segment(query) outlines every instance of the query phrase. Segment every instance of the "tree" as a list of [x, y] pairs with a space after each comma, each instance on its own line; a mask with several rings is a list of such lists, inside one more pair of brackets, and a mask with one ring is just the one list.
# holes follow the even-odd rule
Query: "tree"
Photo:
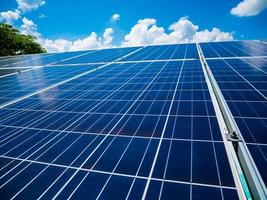
[[35, 37], [28, 35], [21, 34], [18, 30], [12, 27], [12, 25], [1, 23], [0, 24], [0, 56], [14, 55], [27, 54], [44, 53], [47, 51], [37, 42]]

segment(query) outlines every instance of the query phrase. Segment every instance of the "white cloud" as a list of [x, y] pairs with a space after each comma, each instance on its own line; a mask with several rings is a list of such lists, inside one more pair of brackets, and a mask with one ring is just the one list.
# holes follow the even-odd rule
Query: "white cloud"
[[18, 9], [20, 9], [24, 12], [30, 11], [36, 9], [41, 6], [45, 4], [45, 1], [43, 0], [16, 0], [18, 4]]
[[39, 41], [42, 45], [45, 48], [50, 52], [51, 52], [74, 51], [92, 49], [107, 47], [111, 47], [111, 46], [113, 39], [113, 29], [109, 28], [107, 28], [104, 33], [102, 37], [98, 37], [96, 33], [92, 32], [88, 37], [81, 39], [80, 39], [73, 41], [62, 39], [53, 40], [45, 39], [41, 39], [40, 37]]
[[9, 10], [5, 12], [1, 12], [0, 15], [0, 21], [3, 22], [10, 24], [13, 24], [14, 21], [19, 19], [20, 18], [20, 14], [21, 14], [19, 10], [16, 10], [14, 11]]
[[113, 34], [114, 32], [112, 28], [108, 28], [106, 29], [105, 30], [105, 31], [103, 35], [103, 40], [102, 44], [103, 43], [102, 45], [106, 47], [110, 47], [112, 44], [113, 38]]
[[155, 26], [157, 20], [150, 18], [145, 18], [147, 19], [138, 20], [137, 24], [132, 27], [130, 32], [124, 37], [123, 46], [132, 46], [139, 45], [152, 44], [168, 42], [169, 38], [167, 34], [165, 32], [164, 28]]
[[22, 20], [22, 24], [20, 28], [20, 31], [22, 34], [36, 36], [34, 37], [39, 37], [40, 35], [41, 34], [37, 32], [37, 26], [33, 21], [28, 19], [25, 16]]
[[116, 13], [112, 15], [110, 19], [112, 22], [116, 22], [116, 21], [120, 20], [120, 15]]
[[48, 39], [44, 39], [40, 38], [39, 40], [38, 38], [38, 42], [43, 45], [42, 46], [48, 50], [48, 52], [60, 52], [69, 51], [72, 45], [72, 41], [70, 41], [63, 39], [52, 40]]
[[168, 29], [170, 33], [167, 33], [163, 27], [157, 27], [156, 20], [152, 18], [148, 18], [144, 19], [138, 21], [137, 24], [132, 27], [130, 32], [124, 37], [124, 41], [122, 43], [123, 46], [131, 46], [153, 44], [165, 44], [187, 42], [195, 42], [212, 41], [233, 40], [232, 33], [224, 32], [217, 28], [213, 28], [210, 32], [209, 30], [198, 31], [199, 26], [195, 25], [186, 17], [182, 17], [176, 22], [170, 25]]
[[241, 2], [235, 7], [231, 9], [231, 14], [232, 14], [239, 17], [250, 16], [254, 16], [258, 14], [267, 7], [267, 0], [244, 0]]
[[196, 32], [194, 36], [193, 37], [193, 41], [200, 42], [220, 41], [234, 40], [232, 33], [227, 32], [223, 32], [219, 29], [218, 28], [214, 28], [210, 31], [206, 29], [203, 31]]

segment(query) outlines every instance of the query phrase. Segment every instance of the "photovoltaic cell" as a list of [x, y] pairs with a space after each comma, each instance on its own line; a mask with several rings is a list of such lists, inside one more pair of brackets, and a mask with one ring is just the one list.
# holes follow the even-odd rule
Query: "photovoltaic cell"
[[[21, 71], [22, 73], [17, 75], [5, 77], [1, 78], [0, 93], [0, 102], [3, 103], [16, 99], [45, 88], [65, 80], [74, 76], [82, 73], [94, 68], [100, 65], [90, 65], [86, 66], [65, 67], [67, 66], [49, 67], [41, 68], [25, 72]], [[17, 71], [18, 69], [14, 70]]]
[[89, 54], [94, 51], [75, 51], [73, 52], [58, 53], [48, 54], [40, 54], [28, 56], [17, 56], [20, 58], [16, 59], [13, 59], [1, 62], [1, 59], [0, 62], [0, 66], [5, 67], [14, 67], [33, 66], [40, 66], [59, 62], [59, 61], [67, 59], [74, 57], [76, 57], [80, 55]]
[[[0, 109], [0, 194], [3, 199], [68, 199], [143, 199], [213, 199], [238, 199], [236, 188], [210, 95], [198, 55], [196, 44], [183, 44], [179, 45], [168, 45], [107, 49], [84, 52], [31, 56], [22, 58], [0, 58], [0, 62], [24, 67], [39, 62], [43, 65], [54, 64], [0, 79], [1, 85], [0, 91], [2, 104], [43, 89], [65, 80], [64, 83], [25, 98]], [[205, 56], [219, 58], [208, 60], [209, 64], [259, 169], [264, 179], [266, 166], [262, 160], [266, 158], [265, 137], [263, 133], [266, 129], [265, 122], [266, 74], [265, 57], [250, 60], [247, 56], [265, 56], [265, 45], [259, 42], [244, 41], [201, 44]], [[224, 60], [218, 56], [235, 57], [235, 59]], [[70, 79], [77, 75], [82, 75], [74, 79]], [[88, 74], [91, 69], [96, 69]]]
[[256, 56], [267, 56], [267, 44], [262, 42], [252, 41], [234, 41], [232, 42], [225, 42], [205, 43], [201, 44], [201, 47], [206, 58], [215, 57], [235, 57]]
[[266, 93], [267, 85], [267, 76], [266, 71], [267, 62], [261, 59], [254, 58], [243, 60], [239, 59], [229, 60], [218, 60], [208, 61], [208, 62], [228, 104], [228, 105], [247, 144], [262, 176], [266, 184], [267, 180], [266, 167], [267, 169], [266, 150], [267, 138], [266, 134], [267, 120], [267, 97]]
[[110, 62], [120, 58], [128, 54], [133, 51], [138, 49], [140, 47], [131, 47], [127, 48], [122, 48], [108, 49], [104, 49], [93, 52], [89, 54], [84, 55], [71, 59], [64, 61], [59, 62], [58, 64], [78, 64], [85, 63], [104, 62]]

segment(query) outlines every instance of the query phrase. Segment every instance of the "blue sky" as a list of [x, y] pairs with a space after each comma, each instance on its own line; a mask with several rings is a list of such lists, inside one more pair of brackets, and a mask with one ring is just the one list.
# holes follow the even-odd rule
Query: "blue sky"
[[[133, 1], [121, 0], [112, 1], [104, 0], [93, 1], [79, 0], [72, 1], [40, 0], [1, 0], [0, 11], [0, 20], [12, 24], [26, 34], [34, 34], [43, 45], [50, 51], [61, 51], [76, 50], [92, 48], [97, 48], [105, 46], [115, 46], [126, 45], [130, 46], [146, 44], [169, 43], [197, 41], [206, 41], [240, 39], [260, 39], [267, 38], [267, 28], [266, 24], [267, 14], [267, 0], [234, 0], [230, 1], [214, 0], [174, 0], [170, 1], [166, 0], [137, 0]], [[113, 14], [117, 14], [113, 20], [111, 18]]]

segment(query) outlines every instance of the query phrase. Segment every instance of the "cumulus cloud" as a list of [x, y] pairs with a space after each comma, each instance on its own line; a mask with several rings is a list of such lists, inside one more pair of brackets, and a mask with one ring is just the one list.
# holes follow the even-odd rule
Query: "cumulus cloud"
[[39, 41], [42, 45], [45, 48], [50, 52], [74, 51], [81, 50], [93, 49], [107, 47], [111, 47], [113, 39], [113, 29], [109, 28], [107, 28], [104, 33], [102, 37], [98, 37], [98, 35], [94, 32], [92, 32], [89, 36], [82, 39], [75, 40], [73, 41], [62, 39], [53, 40], [45, 39], [41, 39], [40, 37]]
[[140, 20], [132, 27], [130, 32], [124, 37], [124, 41], [122, 43], [123, 46], [148, 45], [146, 44], [165, 44], [187, 42], [203, 42], [214, 41], [233, 40], [233, 36], [232, 33], [224, 32], [219, 29], [215, 27], [210, 31], [206, 29], [202, 31], [198, 31], [200, 26], [194, 25], [187, 17], [182, 17], [176, 22], [172, 24], [168, 27], [169, 32], [166, 32], [163, 27], [157, 27], [156, 20], [152, 18], [148, 18]]
[[102, 44], [103, 43], [102, 45], [106, 47], [110, 47], [112, 44], [113, 38], [113, 34], [114, 32], [112, 28], [108, 28], [106, 29], [105, 30], [105, 31], [103, 35], [103, 40]]
[[37, 37], [41, 36], [40, 35], [40, 33], [38, 33], [37, 29], [37, 25], [31, 20], [30, 20], [25, 17], [22, 20], [22, 24], [20, 28], [21, 33], [27, 35], [31, 35]]
[[193, 41], [200, 42], [220, 41], [234, 40], [232, 33], [226, 32], [224, 32], [217, 28], [214, 28], [210, 31], [206, 29], [202, 31], [196, 32], [194, 36], [193, 37]]
[[231, 9], [231, 14], [232, 14], [239, 17], [250, 16], [254, 16], [258, 14], [267, 7], [267, 0], [244, 0], [241, 2], [235, 7]]
[[18, 9], [22, 10], [24, 12], [30, 11], [36, 9], [41, 6], [45, 4], [45, 1], [43, 0], [16, 0], [18, 4]]
[[117, 13], [116, 13], [112, 15], [110, 19], [112, 22], [116, 22], [116, 21], [120, 20], [120, 15]]
[[19, 10], [16, 10], [14, 11], [9, 10], [5, 12], [1, 12], [0, 15], [0, 21], [3, 22], [10, 24], [13, 24], [14, 21], [19, 19], [20, 18], [20, 14], [21, 14]]
[[39, 38], [38, 41], [40, 44], [50, 52], [62, 52], [69, 51], [72, 45], [72, 41], [70, 41], [63, 39], [58, 39], [54, 40], [46, 39]]

